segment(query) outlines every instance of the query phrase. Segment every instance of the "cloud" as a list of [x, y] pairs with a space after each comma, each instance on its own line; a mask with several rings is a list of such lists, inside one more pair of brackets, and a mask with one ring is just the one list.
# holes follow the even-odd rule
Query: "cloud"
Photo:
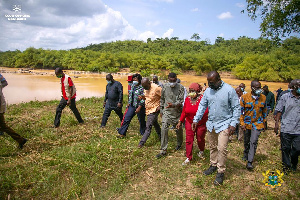
[[219, 15], [217, 17], [222, 20], [225, 19], [233, 18], [233, 17], [230, 12], [225, 12], [223, 13], [222, 13]]
[[166, 38], [166, 37], [170, 38], [172, 35], [174, 31], [171, 27], [169, 30], [168, 28], [168, 31], [163, 34], [162, 38]]
[[[92, 43], [99, 43], [108, 41], [134, 39], [142, 40], [146, 41], [148, 37], [153, 38], [159, 37], [154, 32], [148, 31], [141, 32], [137, 30], [123, 17], [121, 13], [110, 8], [101, 1], [88, 0], [84, 1], [80, 0], [55, 0], [51, 1], [33, 0], [24, 0], [22, 3], [22, 14], [28, 14], [31, 16], [25, 21], [8, 21], [4, 14], [12, 14], [12, 4], [7, 1], [1, 2], [0, 6], [0, 10], [3, 10], [3, 15], [0, 16], [0, 50], [4, 51], [17, 49], [24, 50], [31, 46], [36, 48], [53, 49], [68, 49], [86, 46]], [[159, 21], [155, 21], [149, 24], [154, 26], [159, 24]]]
[[158, 20], [154, 21], [150, 21], [146, 23], [146, 26], [151, 27], [158, 26], [160, 23], [160, 21]]
[[194, 12], [198, 12], [200, 10], [198, 8], [194, 8], [190, 11]]
[[224, 33], [221, 33], [217, 36], [220, 37], [224, 37]]
[[236, 6], [240, 8], [244, 8], [246, 6], [242, 3], [236, 3]]

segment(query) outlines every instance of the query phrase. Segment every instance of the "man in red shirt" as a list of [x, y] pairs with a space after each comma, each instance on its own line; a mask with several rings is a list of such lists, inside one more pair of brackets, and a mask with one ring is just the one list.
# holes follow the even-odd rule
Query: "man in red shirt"
[[55, 71], [56, 76], [61, 79], [61, 84], [62, 98], [56, 110], [56, 114], [54, 122], [55, 129], [56, 128], [60, 126], [60, 121], [62, 110], [68, 105], [73, 112], [79, 123], [83, 123], [84, 122], [78, 110], [77, 110], [75, 101], [76, 95], [76, 89], [74, 84], [71, 79], [68, 75], [64, 74], [61, 68], [56, 68]]

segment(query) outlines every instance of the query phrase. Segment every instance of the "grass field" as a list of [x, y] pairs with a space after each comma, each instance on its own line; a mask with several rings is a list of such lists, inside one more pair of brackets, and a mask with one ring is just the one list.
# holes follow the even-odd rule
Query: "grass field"
[[245, 169], [246, 162], [241, 160], [243, 149], [243, 143], [235, 139], [230, 143], [224, 185], [217, 187], [213, 185], [215, 176], [205, 176], [201, 174], [209, 165], [209, 149], [205, 150], [205, 158], [201, 159], [197, 157], [198, 148], [194, 145], [194, 159], [188, 167], [180, 165], [185, 159], [185, 149], [175, 152], [176, 138], [174, 131], [169, 130], [169, 143], [168, 156], [159, 160], [154, 157], [159, 151], [160, 143], [154, 130], [143, 148], [137, 149], [138, 143], [141, 138], [138, 132], [139, 128], [137, 117], [132, 121], [126, 139], [116, 139], [116, 129], [120, 124], [115, 113], [112, 114], [105, 129], [99, 129], [103, 111], [102, 104], [103, 98], [88, 98], [77, 101], [77, 107], [85, 120], [85, 124], [79, 125], [70, 109], [66, 108], [63, 112], [60, 129], [53, 128], [53, 122], [58, 101], [38, 102], [32, 102], [9, 106], [5, 116], [8, 124], [21, 135], [25, 136], [28, 140], [23, 150], [17, 149], [17, 144], [8, 135], [0, 136], [0, 199], [202, 199], [300, 199], [300, 171], [283, 176], [283, 183], [281, 187], [272, 188], [261, 183], [264, 178], [262, 174], [269, 170], [273, 171], [277, 169], [281, 170], [281, 162], [279, 138], [272, 131], [274, 124], [270, 117], [269, 130], [261, 134], [254, 163], [255, 168], [252, 172]]

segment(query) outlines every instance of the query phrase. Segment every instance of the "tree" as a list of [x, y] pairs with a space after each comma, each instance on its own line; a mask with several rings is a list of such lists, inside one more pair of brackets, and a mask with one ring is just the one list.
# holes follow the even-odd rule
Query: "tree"
[[294, 32], [298, 33], [300, 29], [300, 0], [247, 0], [248, 6], [247, 4], [247, 9], [248, 15], [252, 20], [256, 20], [258, 16], [261, 16], [262, 22], [260, 25], [260, 31], [262, 32], [262, 36], [265, 37], [265, 36], [279, 41], [279, 37], [284, 37]]
[[194, 39], [195, 41], [200, 40], [200, 37], [198, 33], [194, 33], [191, 37], [190, 39]]

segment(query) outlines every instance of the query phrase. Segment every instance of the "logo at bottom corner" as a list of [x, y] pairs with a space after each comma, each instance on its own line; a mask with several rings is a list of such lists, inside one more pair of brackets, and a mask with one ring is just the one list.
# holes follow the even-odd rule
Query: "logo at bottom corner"
[[266, 173], [262, 173], [262, 174], [264, 177], [263, 184], [264, 182], [265, 186], [271, 186], [269, 187], [273, 188], [281, 186], [284, 181], [283, 182], [282, 178], [284, 174], [285, 173], [282, 173], [278, 170], [276, 170], [276, 172], [268, 170], [267, 169]]

